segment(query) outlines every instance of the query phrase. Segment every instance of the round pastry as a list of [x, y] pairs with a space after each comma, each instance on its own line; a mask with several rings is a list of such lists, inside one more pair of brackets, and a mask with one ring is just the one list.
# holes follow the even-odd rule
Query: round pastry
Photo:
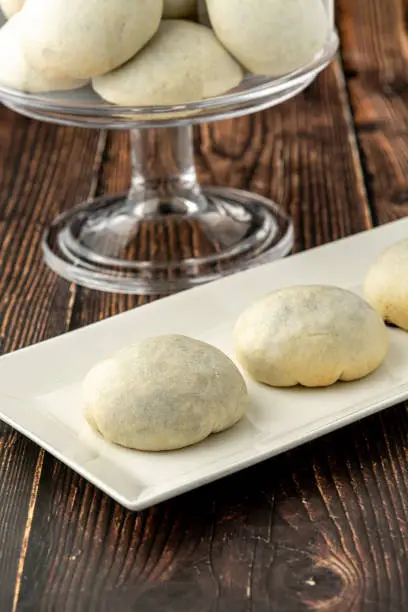
[[94, 90], [104, 99], [112, 104], [135, 106], [168, 105], [184, 104], [221, 94], [239, 84], [243, 75], [240, 67], [221, 45], [211, 30], [205, 26], [185, 20], [163, 20], [157, 33], [141, 52], [125, 65], [110, 73], [93, 79]]
[[162, 15], [164, 0], [27, 0], [22, 11], [25, 17], [24, 43], [26, 52], [33, 66], [53, 77], [90, 78], [110, 71], [129, 60], [143, 47], [156, 32]]
[[321, 0], [259, 0], [248, 2], [240, 0], [207, 0], [208, 12], [214, 31], [227, 50], [244, 66], [253, 74], [276, 76], [289, 73], [309, 63], [323, 47], [328, 31], [328, 17]]
[[79, 88], [85, 85], [86, 81], [67, 78], [63, 79], [57, 79], [49, 78], [31, 66], [25, 53], [21, 42], [23, 13], [19, 13], [10, 19], [0, 30], [0, 83], [5, 86], [10, 88], [29, 93], [35, 93], [70, 90]]
[[6, 18], [8, 19], [17, 13], [21, 10], [26, 0], [0, 0], [0, 7]]
[[181, 335], [167, 335], [143, 340], [120, 351], [111, 358], [95, 366], [86, 377], [83, 387], [85, 416], [89, 424], [107, 440], [125, 447], [146, 451], [162, 451], [179, 449], [200, 442], [212, 434], [228, 429], [237, 423], [243, 416], [247, 405], [247, 392], [245, 382], [238, 369], [226, 355], [211, 345]]
[[197, 4], [198, 0], [164, 0], [164, 7], [163, 18], [182, 18], [189, 17], [197, 13]]
[[308, 387], [322, 387], [331, 385], [338, 381], [351, 381], [364, 377], [374, 371], [384, 360], [388, 347], [388, 336], [386, 327], [380, 316], [360, 297], [348, 291], [333, 286], [297, 286], [275, 291], [246, 310], [239, 319], [234, 330], [234, 339], [237, 357], [244, 368], [256, 381], [277, 387], [289, 387], [297, 385]]
[[408, 240], [405, 239], [384, 250], [373, 264], [367, 274], [364, 285], [364, 294], [366, 299], [385, 321], [408, 331]]

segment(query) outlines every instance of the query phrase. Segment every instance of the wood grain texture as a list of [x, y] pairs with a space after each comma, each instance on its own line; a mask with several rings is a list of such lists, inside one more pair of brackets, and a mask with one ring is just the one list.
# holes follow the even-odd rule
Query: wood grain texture
[[[61, 202], [71, 207], [75, 202], [71, 183], [75, 183], [78, 195], [88, 197], [92, 181], [92, 170], [97, 157], [96, 152], [99, 135], [91, 132], [60, 129], [31, 122], [2, 108], [0, 114], [0, 154], [2, 161], [0, 168], [0, 273], [1, 351], [12, 351], [65, 331], [71, 290], [67, 284], [57, 279], [41, 264], [40, 237], [48, 219], [58, 213]], [[21, 585], [24, 557], [27, 549], [43, 457], [39, 448], [2, 423], [0, 429], [0, 572], [1, 576], [0, 605], [1, 610], [11, 610]]]
[[394, 0], [390, 2], [375, 0], [356, 2], [352, 0], [341, 0], [338, 4], [341, 17], [339, 21], [342, 36], [344, 68], [348, 77], [348, 89], [362, 155], [367, 187], [370, 194], [372, 212], [376, 221], [383, 223], [408, 214], [408, 42], [404, 25], [404, 14], [405, 0]]
[[[405, 408], [398, 407], [227, 479], [138, 514], [129, 513], [38, 448], [3, 426], [0, 430], [0, 611], [131, 612], [287, 612], [308, 610], [390, 612], [408, 609], [407, 560], [408, 423]], [[406, 43], [399, 0], [339, 0], [339, 22], [342, 39], [342, 62], [336, 61], [305, 93], [281, 107], [249, 117], [203, 126], [196, 130], [197, 163], [202, 182], [251, 189], [278, 200], [294, 218], [297, 250], [308, 248], [405, 214]], [[119, 191], [127, 187], [130, 167], [126, 134], [103, 134], [36, 124], [2, 109], [0, 116], [0, 144], [3, 162], [0, 171], [0, 286], [3, 346], [6, 352], [134, 307], [145, 300], [134, 297], [101, 294], [68, 286], [43, 268], [38, 245], [42, 229], [58, 212], [91, 195]]]
[[[45, 610], [59, 609], [63, 601], [66, 610], [110, 610], [117, 606], [122, 610], [249, 610], [268, 610], [274, 601], [287, 601], [286, 585], [280, 584], [279, 570], [275, 571], [275, 549], [281, 538], [274, 539], [273, 532], [277, 529], [274, 505], [276, 482], [269, 477], [276, 463], [270, 462], [252, 471], [137, 515], [127, 513], [59, 463], [46, 455], [24, 570], [25, 579], [20, 594], [20, 607], [36, 605]], [[370, 215], [340, 65], [336, 62], [310, 89], [297, 99], [279, 108], [254, 116], [202, 127], [196, 131], [197, 157], [200, 177], [204, 183], [223, 184], [252, 189], [275, 198], [292, 214], [296, 225], [298, 250], [370, 227]], [[71, 322], [73, 328], [109, 316], [140, 303], [137, 298], [109, 295], [77, 289]], [[121, 134], [109, 136], [99, 186], [105, 192], [121, 190], [128, 185], [129, 161], [125, 156], [127, 137]], [[338, 586], [339, 578], [327, 569], [329, 583]], [[274, 590], [282, 591], [277, 598]]]

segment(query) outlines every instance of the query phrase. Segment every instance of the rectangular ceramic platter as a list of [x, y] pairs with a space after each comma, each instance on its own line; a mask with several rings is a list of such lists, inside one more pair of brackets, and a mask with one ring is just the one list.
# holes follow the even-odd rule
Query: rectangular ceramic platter
[[193, 447], [176, 452], [159, 454], [137, 452], [110, 445], [89, 429], [81, 413], [80, 398], [81, 383], [89, 368], [121, 347], [146, 336], [173, 333], [185, 334], [214, 344], [232, 357], [231, 332], [241, 311], [268, 292], [287, 285], [316, 283], [337, 285], [361, 293], [362, 280], [369, 265], [382, 249], [408, 235], [408, 218], [325, 246], [244, 272], [136, 309], [82, 329], [3, 357], [0, 361], [0, 418], [37, 443], [127, 508], [138, 510], [238, 471], [408, 398], [408, 333], [390, 328], [390, 351], [385, 363], [372, 375], [361, 381], [318, 390], [277, 390], [265, 387], [248, 380], [251, 402], [246, 418], [234, 428]]

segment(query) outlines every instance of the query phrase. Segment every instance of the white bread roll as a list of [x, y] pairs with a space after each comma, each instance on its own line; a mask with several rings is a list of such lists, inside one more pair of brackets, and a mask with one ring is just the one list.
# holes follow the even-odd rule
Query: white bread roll
[[246, 2], [242, 0], [207, 0], [208, 12], [214, 31], [227, 50], [248, 70], [254, 74], [270, 76], [279, 76], [293, 71], [312, 61], [314, 57], [323, 47], [328, 31], [328, 17], [321, 0], [252, 0]]
[[163, 20], [157, 33], [144, 49], [125, 65], [110, 73], [93, 79], [93, 87], [102, 98], [111, 103], [126, 106], [140, 106], [185, 104], [221, 94], [238, 85], [242, 79], [243, 74], [241, 68], [222, 46], [209, 28], [187, 20]]
[[326, 387], [338, 381], [352, 381], [366, 376], [375, 370], [385, 358], [388, 348], [388, 332], [382, 319], [368, 303], [354, 293], [333, 286], [295, 286], [276, 291], [257, 302], [243, 313], [237, 322], [234, 332], [235, 349], [239, 362], [254, 379], [269, 386], [286, 387], [301, 385], [307, 387]]
[[404, 239], [384, 250], [372, 265], [365, 278], [364, 289], [365, 298], [384, 320], [408, 332], [408, 240]]
[[123, 349], [108, 359], [95, 366], [88, 374], [83, 384], [84, 414], [89, 424], [107, 440], [125, 447], [147, 451], [162, 451], [179, 449], [202, 441], [213, 433], [217, 433], [232, 427], [243, 417], [248, 400], [245, 382], [238, 369], [226, 355], [211, 345], [184, 336], [171, 335], [146, 339]]
[[0, 7], [3, 13], [7, 19], [11, 18], [14, 15], [20, 11], [23, 7], [25, 0], [0, 0]]
[[34, 67], [54, 77], [90, 78], [110, 71], [127, 61], [139, 51], [157, 31], [163, 11], [163, 0], [26, 0], [22, 13], [25, 17], [26, 26], [24, 36], [25, 50]]
[[22, 45], [22, 28], [23, 14], [19, 13], [10, 19], [0, 30], [0, 83], [6, 87], [28, 93], [42, 93], [54, 91], [62, 91], [76, 89], [85, 85], [86, 81], [67, 78], [60, 79], [50, 78], [46, 75], [32, 67]]

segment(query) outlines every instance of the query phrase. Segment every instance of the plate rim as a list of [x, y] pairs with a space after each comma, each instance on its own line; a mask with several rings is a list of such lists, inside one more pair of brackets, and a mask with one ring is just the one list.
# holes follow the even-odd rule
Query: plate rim
[[[9, 414], [12, 408], [3, 409], [3, 403], [28, 401], [35, 402], [36, 398], [26, 398], [0, 392], [0, 419], [45, 450], [68, 467], [120, 504], [131, 511], [139, 511], [243, 470], [295, 448], [408, 399], [408, 377], [407, 380], [369, 399], [364, 400], [351, 408], [339, 409], [336, 414], [329, 413], [295, 429], [275, 435], [267, 434], [267, 440], [279, 438], [284, 442], [277, 448], [273, 447], [263, 450], [251, 449], [251, 456], [244, 455], [235, 465], [226, 464], [214, 472], [204, 474], [197, 478], [187, 479], [183, 482], [181, 476], [175, 477], [175, 485], [147, 485], [136, 498], [125, 496], [88, 471], [86, 467], [72, 459], [46, 439], [29, 429], [17, 419], [13, 419]], [[408, 216], [378, 227], [362, 231], [290, 256], [284, 260], [264, 264], [254, 269], [239, 272], [235, 274], [154, 302], [137, 307], [83, 327], [37, 343], [7, 354], [0, 358], [0, 364], [12, 360], [18, 360], [23, 353], [36, 351], [40, 347], [48, 347], [52, 350], [54, 343], [59, 344], [65, 340], [67, 336], [80, 335], [88, 328], [108, 325], [115, 319], [123, 319], [135, 312], [148, 308], [153, 309], [158, 305], [173, 304], [184, 300], [186, 295], [205, 293], [215, 291], [223, 283], [227, 285], [233, 279], [279, 267], [291, 266], [300, 258], [329, 249], [342, 249], [351, 241], [357, 243], [365, 236], [379, 233], [386, 236], [393, 227], [402, 228], [406, 227], [408, 236]], [[385, 247], [379, 240], [379, 250]], [[300, 433], [293, 438], [294, 431]], [[289, 436], [293, 439], [284, 441]]]

